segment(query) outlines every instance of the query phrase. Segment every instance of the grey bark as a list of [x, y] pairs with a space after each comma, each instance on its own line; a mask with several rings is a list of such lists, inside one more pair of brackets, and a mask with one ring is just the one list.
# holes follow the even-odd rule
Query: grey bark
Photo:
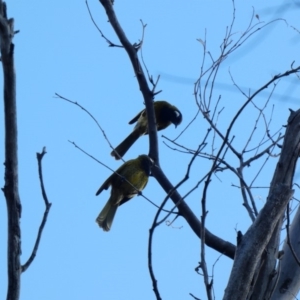
[[20, 259], [21, 249], [20, 245], [21, 241], [21, 234], [19, 221], [21, 214], [21, 205], [18, 192], [18, 168], [17, 145], [17, 126], [16, 103], [16, 83], [14, 65], [14, 46], [12, 42], [14, 32], [13, 23], [13, 19], [7, 19], [6, 8], [6, 4], [0, 0], [0, 40], [1, 56], [4, 78], [4, 101], [5, 123], [5, 183], [3, 189], [4, 194], [6, 199], [8, 215], [8, 283], [7, 300], [15, 300], [19, 299], [20, 293], [20, 282], [21, 268]]
[[257, 277], [252, 284], [253, 288], [253, 291], [251, 295], [249, 295], [249, 299], [254, 300], [259, 300], [270, 299], [270, 295], [271, 295], [274, 289], [274, 285], [276, 285], [277, 277], [275, 272], [275, 268], [277, 260], [278, 255], [278, 251], [280, 239], [279, 239], [281, 227], [281, 222], [278, 222], [273, 234], [263, 254], [261, 259], [260, 266], [257, 270]]
[[[260, 290], [259, 297], [254, 299], [269, 299], [265, 297], [272, 288], [268, 283], [274, 272], [278, 244], [278, 240], [283, 217], [286, 206], [293, 194], [292, 186], [295, 169], [299, 154], [300, 136], [300, 109], [296, 112], [292, 111], [289, 118], [282, 150], [271, 184], [267, 201], [265, 205], [254, 222], [243, 237], [243, 238], [237, 249], [233, 267], [231, 273], [227, 287], [225, 291], [224, 300], [232, 300], [249, 299], [252, 293], [258, 295], [257, 290], [264, 286], [264, 290]], [[265, 278], [260, 278], [262, 273]], [[299, 277], [295, 280], [299, 281]]]
[[[279, 276], [278, 283], [271, 299], [274, 300], [289, 300], [294, 299], [298, 292], [300, 288], [300, 268], [299, 264], [294, 257], [291, 251], [290, 247], [287, 243], [287, 239], [286, 239], [283, 246], [283, 255], [280, 261], [278, 269], [278, 274]], [[290, 228], [290, 239], [291, 245], [299, 261], [300, 261], [300, 209], [299, 207]]]

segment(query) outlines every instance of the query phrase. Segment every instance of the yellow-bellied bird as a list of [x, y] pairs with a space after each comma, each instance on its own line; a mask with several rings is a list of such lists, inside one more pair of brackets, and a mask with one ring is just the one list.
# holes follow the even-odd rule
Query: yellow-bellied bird
[[111, 185], [111, 194], [109, 199], [97, 218], [96, 221], [101, 228], [105, 231], [109, 231], [111, 227], [114, 217], [118, 207], [122, 204], [129, 200], [142, 191], [148, 182], [148, 178], [150, 174], [151, 166], [153, 161], [146, 155], [140, 155], [135, 159], [129, 160], [126, 162], [111, 175], [102, 185], [97, 192], [96, 195], [99, 195], [104, 189], [107, 190]]
[[[135, 116], [129, 123], [130, 124], [137, 122], [132, 133], [113, 150], [111, 154], [115, 159], [119, 159], [124, 156], [124, 155], [140, 136], [148, 134], [148, 121], [147, 116], [145, 108]], [[172, 122], [176, 127], [181, 123], [182, 119], [182, 115], [180, 111], [176, 107], [165, 101], [153, 101], [157, 129], [158, 131], [167, 128]]]

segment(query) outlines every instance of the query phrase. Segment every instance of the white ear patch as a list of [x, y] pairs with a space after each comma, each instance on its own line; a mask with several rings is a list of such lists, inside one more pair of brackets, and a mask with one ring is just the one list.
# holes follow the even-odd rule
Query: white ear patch
[[179, 117], [180, 115], [181, 114], [177, 111], [175, 111], [176, 117]]

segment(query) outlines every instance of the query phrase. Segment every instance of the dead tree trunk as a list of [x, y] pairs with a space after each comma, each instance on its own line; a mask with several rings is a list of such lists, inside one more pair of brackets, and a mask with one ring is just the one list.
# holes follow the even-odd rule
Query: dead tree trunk
[[[290, 115], [280, 158], [275, 171], [271, 185], [267, 202], [252, 225], [243, 237], [241, 242], [237, 248], [234, 264], [231, 273], [228, 285], [225, 291], [224, 300], [256, 299], [270, 299], [274, 285], [268, 284], [274, 276], [275, 266], [278, 250], [278, 240], [285, 210], [287, 205], [293, 194], [292, 186], [295, 169], [299, 154], [300, 138], [300, 109]], [[261, 274], [264, 274], [263, 279]], [[286, 253], [283, 255], [290, 255]], [[264, 286], [263, 290], [260, 289]], [[274, 299], [280, 299], [275, 297]]]
[[21, 214], [21, 205], [18, 192], [18, 167], [17, 144], [17, 127], [16, 104], [16, 82], [14, 66], [14, 45], [12, 41], [14, 34], [13, 19], [7, 19], [6, 8], [6, 4], [0, 0], [0, 38], [1, 56], [4, 78], [4, 100], [5, 122], [5, 183], [3, 189], [4, 194], [6, 199], [8, 215], [8, 283], [7, 300], [15, 300], [19, 299], [20, 291], [20, 284], [21, 266], [20, 262], [21, 246], [21, 234], [19, 221]]

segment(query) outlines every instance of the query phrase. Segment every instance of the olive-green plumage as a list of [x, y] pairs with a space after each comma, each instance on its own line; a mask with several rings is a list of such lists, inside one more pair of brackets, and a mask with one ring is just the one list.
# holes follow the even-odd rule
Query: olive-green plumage
[[[148, 121], [147, 116], [145, 108], [135, 116], [129, 123], [130, 124], [137, 122], [132, 133], [111, 152], [111, 154], [115, 159], [119, 159], [123, 156], [139, 137], [143, 135], [148, 134]], [[181, 123], [182, 119], [182, 115], [180, 111], [176, 107], [165, 101], [153, 101], [157, 129], [158, 131], [167, 128], [172, 122], [176, 127]]]
[[105, 231], [109, 231], [111, 227], [114, 217], [118, 207], [124, 203], [129, 200], [143, 190], [147, 183], [150, 172], [152, 161], [147, 155], [139, 155], [138, 158], [130, 160], [126, 162], [111, 175], [102, 185], [97, 192], [96, 195], [99, 195], [104, 189], [107, 190], [111, 185], [111, 194], [109, 199], [97, 218], [96, 221], [101, 228]]

